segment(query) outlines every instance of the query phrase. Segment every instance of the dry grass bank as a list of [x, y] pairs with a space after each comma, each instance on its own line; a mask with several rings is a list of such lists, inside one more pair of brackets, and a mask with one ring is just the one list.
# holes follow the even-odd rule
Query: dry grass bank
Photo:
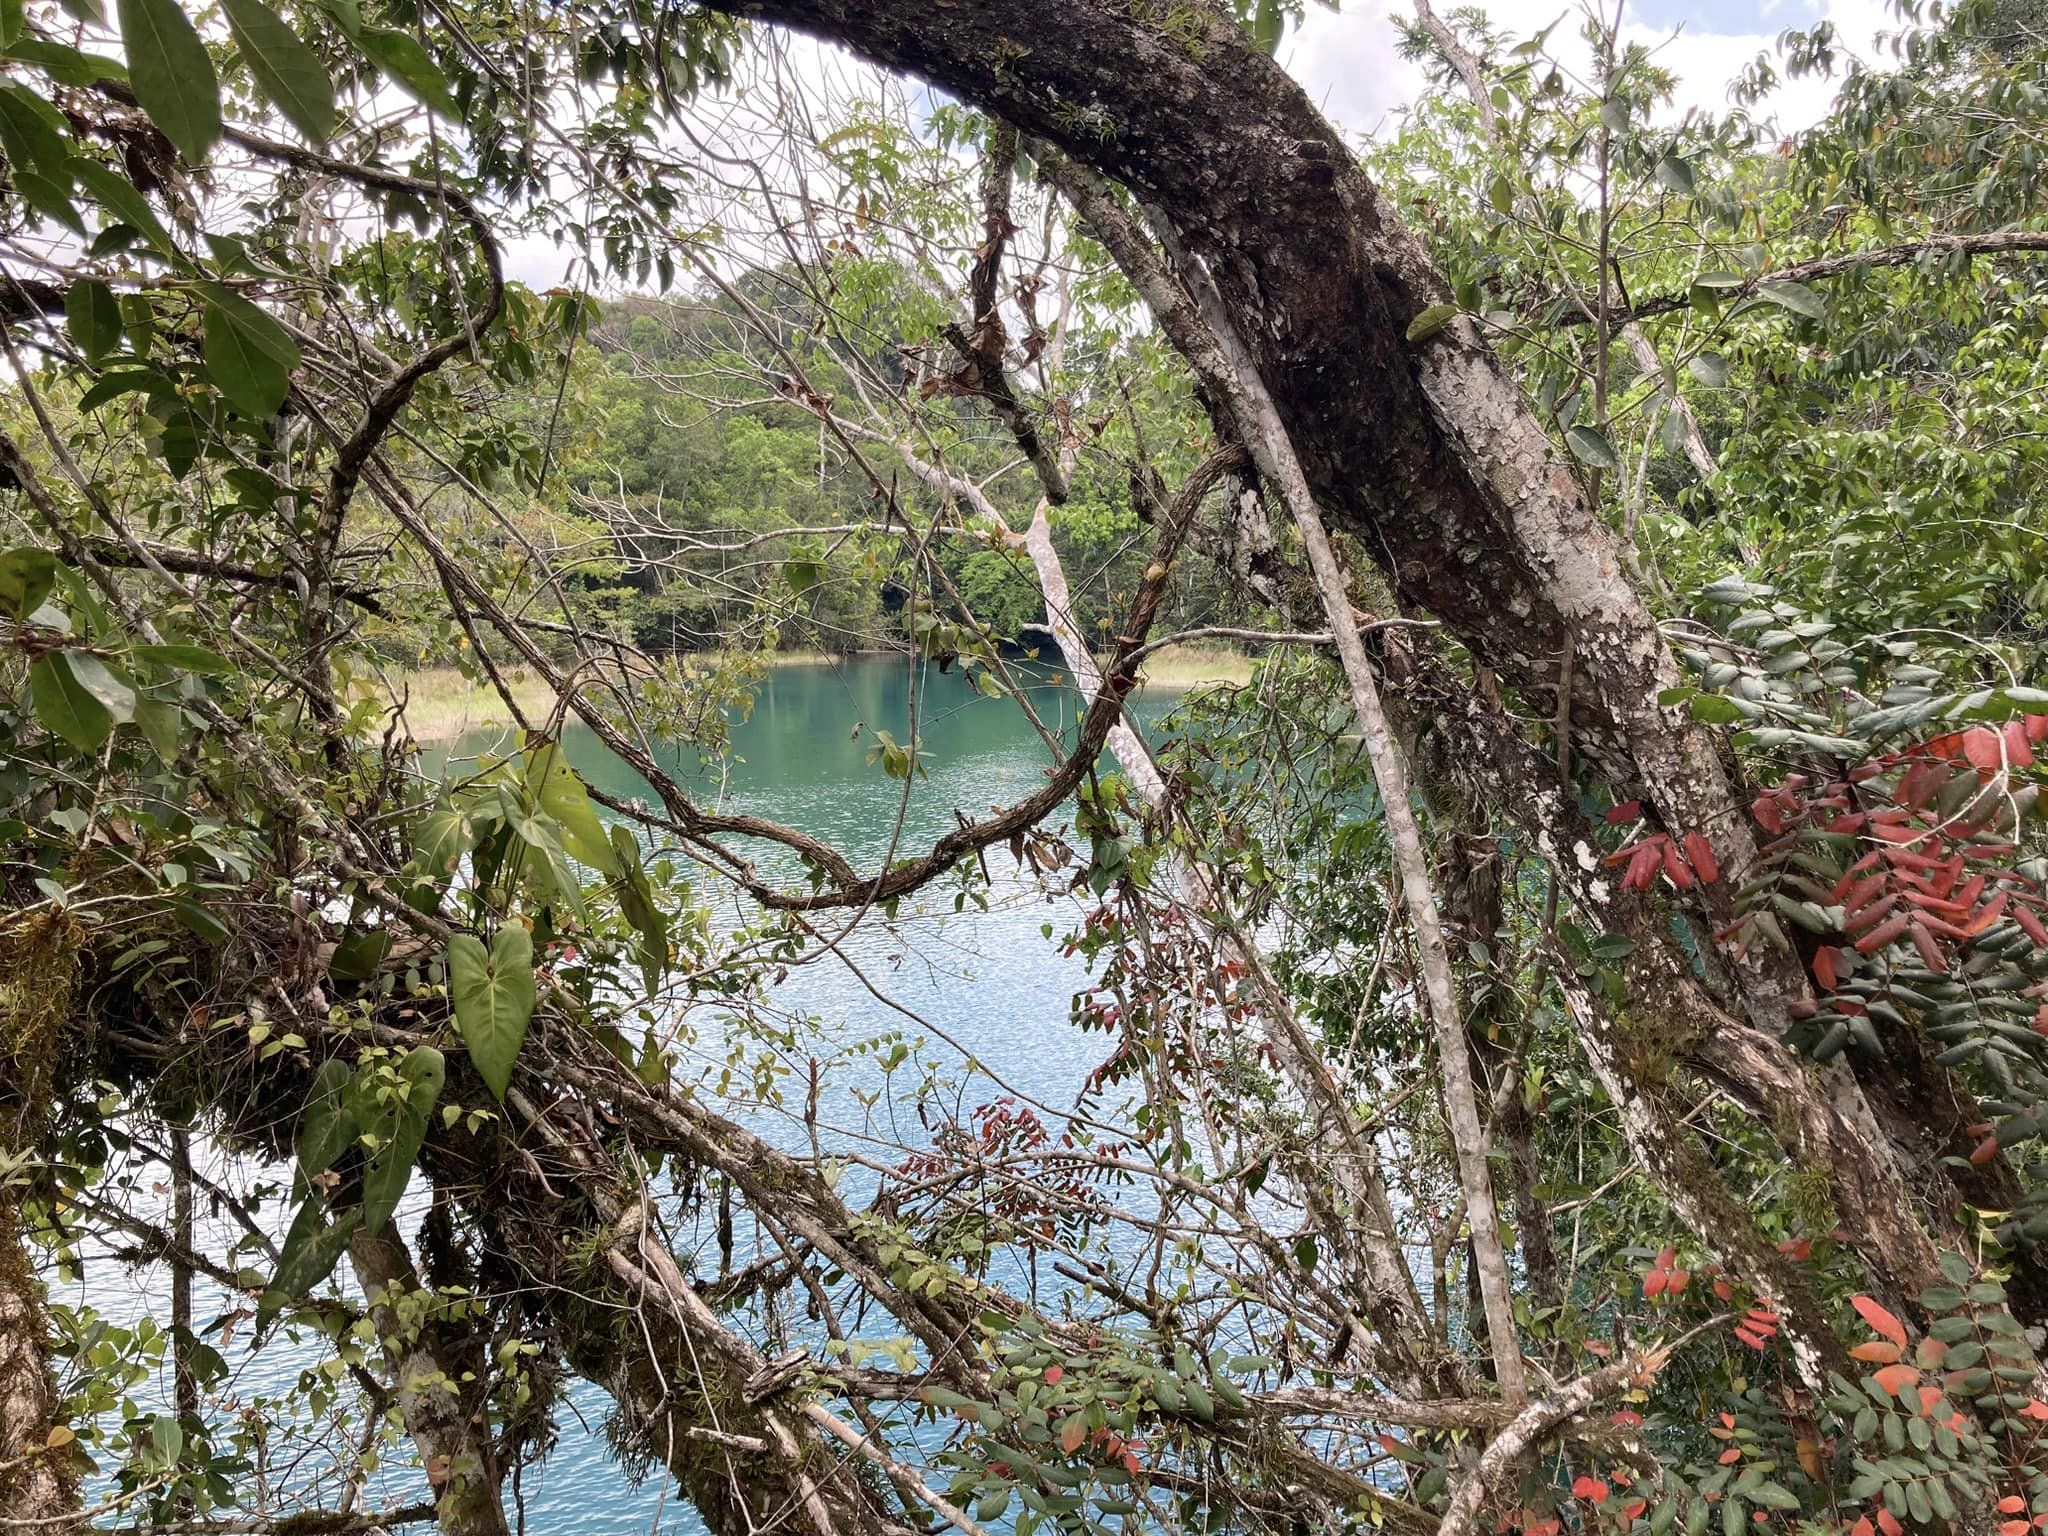
[[[428, 744], [451, 742], [470, 732], [513, 726], [511, 713], [490, 685], [473, 683], [453, 667], [425, 669], [406, 676], [400, 685], [406, 690], [405, 718], [415, 741]], [[1248, 683], [1254, 659], [1231, 645], [1199, 643], [1186, 646], [1168, 646], [1144, 660], [1141, 687], [1155, 692], [1181, 692], [1207, 685]], [[528, 669], [516, 668], [505, 672], [520, 706], [530, 719], [547, 715], [555, 700], [551, 689]], [[791, 650], [756, 654], [753, 659], [764, 667], [777, 668], [844, 663], [849, 657], [811, 651]]]
[[[415, 740], [425, 744], [452, 741], [471, 731], [511, 726], [514, 722], [502, 699], [487, 683], [474, 684], [453, 667], [429, 669], [407, 675], [400, 685], [406, 690], [405, 719]], [[529, 670], [509, 669], [505, 675], [521, 708], [530, 718], [546, 715], [555, 700], [552, 690]]]
[[1203, 686], [1224, 685], [1242, 686], [1251, 680], [1256, 659], [1229, 643], [1197, 641], [1186, 645], [1169, 645], [1143, 659], [1140, 679], [1144, 688], [1159, 691], [1185, 691]]

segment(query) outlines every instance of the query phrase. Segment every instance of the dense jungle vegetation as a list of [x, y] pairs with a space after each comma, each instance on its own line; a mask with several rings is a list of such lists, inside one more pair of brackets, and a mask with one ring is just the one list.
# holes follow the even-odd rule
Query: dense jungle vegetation
[[[1651, 47], [1599, 0], [1529, 37], [1417, 0], [1401, 36], [1431, 88], [1372, 143], [1347, 142], [1276, 62], [1299, 0], [0, 0], [0, 1532], [524, 1532], [528, 1490], [595, 1402], [615, 1467], [715, 1534], [1311, 1532], [2024, 1536], [2048, 1520], [2048, 501], [2048, 14], [2033, 0], [1906, 4], [1871, 58], [1819, 23], [1786, 33], [1714, 114], [1672, 106], [1685, 46]], [[885, 1008], [899, 976], [858, 969], [851, 940], [882, 929], [908, 953], [1023, 901], [1086, 980], [1043, 1034], [1084, 1031], [1096, 1063], [1071, 1101], [1032, 1102], [915, 1017], [868, 1040], [787, 1003], [793, 974], [840, 968]], [[738, 728], [784, 652], [884, 652], [908, 675], [908, 721], [855, 718], [882, 838], [855, 849], [728, 789]], [[943, 765], [919, 706], [942, 677], [1031, 731], [1028, 774], [923, 813]], [[517, 723], [470, 760], [422, 750], [407, 711], [418, 676], [456, 668]], [[1235, 645], [1255, 667], [1137, 730], [1135, 681], [1163, 646]], [[1787, 76], [1827, 78], [1829, 115], [1787, 136], [1761, 105]], [[875, 1082], [856, 1126], [823, 1124], [846, 1084]]]

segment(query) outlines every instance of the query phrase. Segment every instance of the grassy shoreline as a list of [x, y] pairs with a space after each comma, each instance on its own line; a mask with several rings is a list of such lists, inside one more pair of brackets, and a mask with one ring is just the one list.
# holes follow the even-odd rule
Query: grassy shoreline
[[[512, 727], [513, 716], [489, 684], [473, 684], [454, 667], [439, 667], [406, 674], [398, 683], [406, 691], [405, 718], [414, 740], [431, 745], [453, 741], [473, 731]], [[1153, 692], [1179, 692], [1219, 684], [1241, 685], [1249, 680], [1255, 659], [1233, 645], [1205, 644], [1168, 646], [1144, 659], [1140, 687]], [[527, 668], [507, 668], [504, 674], [522, 711], [530, 718], [547, 715], [555, 701], [553, 691]], [[834, 664], [888, 653], [879, 652], [846, 654], [790, 650], [758, 654], [757, 661], [768, 669]]]

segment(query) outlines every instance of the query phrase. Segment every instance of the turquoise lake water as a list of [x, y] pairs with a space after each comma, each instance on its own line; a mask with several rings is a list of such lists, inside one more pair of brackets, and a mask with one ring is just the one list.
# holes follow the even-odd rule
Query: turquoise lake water
[[[770, 1048], [708, 1007], [689, 1020], [697, 1037], [680, 1070], [710, 1098], [724, 1078], [732, 1046], [743, 1038], [748, 1061], [781, 1067], [786, 1100], [719, 1098], [716, 1105], [778, 1144], [802, 1150], [814, 1132], [824, 1153], [864, 1152], [891, 1161], [926, 1138], [909, 1093], [922, 1080], [958, 1113], [1007, 1093], [1056, 1113], [1070, 1106], [1113, 1042], [1069, 1023], [1070, 998], [1088, 980], [1081, 962], [1062, 957], [1056, 938], [1074, 926], [1082, 907], [1018, 875], [1006, 850], [990, 850], [988, 908], [956, 911], [952, 888], [941, 882], [887, 921], [879, 914], [823, 914], [820, 930], [837, 936], [833, 949], [791, 967], [769, 990], [763, 1017], [784, 1039]], [[768, 815], [829, 841], [863, 870], [924, 849], [962, 814], [980, 815], [1032, 792], [1056, 758], [1013, 700], [981, 698], [959, 676], [896, 658], [861, 658], [839, 664], [780, 668], [764, 677], [752, 716], [734, 726], [731, 757], [714, 776], [686, 758], [699, 804]], [[521, 1480], [527, 1530], [533, 1536], [697, 1532], [703, 1528], [658, 1475], [636, 1485], [612, 1457], [600, 1433], [608, 1402], [594, 1386], [575, 1384], [555, 1451]], [[166, 1315], [166, 1275], [97, 1263], [55, 1299], [90, 1302], [112, 1316]], [[224, 1352], [234, 1401], [245, 1407], [320, 1357], [312, 1345], [247, 1348], [246, 1329]], [[572, 762], [591, 783], [623, 797], [643, 792], [635, 777], [578, 727], [566, 737]], [[914, 699], [924, 772], [908, 789], [866, 760], [874, 728], [908, 742]], [[1077, 698], [1049, 681], [1032, 693], [1044, 725], [1071, 740]], [[364, 1501], [370, 1508], [419, 1496], [418, 1472], [396, 1466], [372, 1477]], [[428, 772], [460, 774], [465, 758], [517, 744], [480, 734], [428, 756]], [[916, 1048], [893, 1077], [885, 1077], [867, 1044], [893, 1030]], [[714, 929], [730, 932], [749, 916], [729, 892], [705, 883]], [[1155, 736], [1177, 696], [1138, 695], [1131, 713]], [[819, 1081], [815, 1129], [800, 1114], [811, 1074]], [[856, 1202], [873, 1177], [853, 1169], [842, 1187]], [[204, 1325], [221, 1298], [201, 1286], [197, 1314]], [[226, 1172], [211, 1149], [198, 1150], [201, 1172]], [[202, 1242], [224, 1237], [221, 1227], [202, 1221]], [[772, 850], [735, 844], [772, 867]], [[291, 1486], [292, 1468], [279, 1467], [277, 1487]], [[707, 1234], [703, 1269], [718, 1261]]]

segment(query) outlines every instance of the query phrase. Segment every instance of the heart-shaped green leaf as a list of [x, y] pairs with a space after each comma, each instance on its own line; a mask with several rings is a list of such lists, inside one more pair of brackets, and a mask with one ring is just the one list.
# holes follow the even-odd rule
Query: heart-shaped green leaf
[[404, 1193], [428, 1127], [429, 1118], [445, 1081], [445, 1060], [434, 1047], [422, 1046], [410, 1050], [398, 1070], [406, 1085], [404, 1098], [389, 1106], [387, 1120], [380, 1128], [385, 1134], [384, 1145], [376, 1152], [364, 1177], [362, 1219], [367, 1232], [379, 1233], [396, 1209]]
[[611, 876], [619, 871], [615, 852], [582, 782], [566, 762], [562, 745], [551, 741], [528, 751], [525, 772], [528, 791], [540, 808], [555, 820], [561, 845], [583, 864]]
[[287, 1300], [299, 1298], [331, 1273], [360, 1221], [360, 1212], [352, 1208], [337, 1213], [331, 1224], [323, 1220], [323, 1202], [318, 1196], [309, 1196], [299, 1209], [281, 1249], [277, 1269], [259, 1307], [259, 1315], [273, 1315]]
[[449, 941], [448, 956], [450, 987], [458, 1028], [475, 1067], [497, 1099], [502, 1102], [536, 1002], [531, 936], [515, 923], [499, 928], [488, 952], [474, 936], [458, 935]]
[[349, 1093], [354, 1070], [340, 1058], [330, 1058], [317, 1070], [313, 1092], [303, 1115], [298, 1142], [298, 1169], [307, 1180], [327, 1170], [359, 1133]]

